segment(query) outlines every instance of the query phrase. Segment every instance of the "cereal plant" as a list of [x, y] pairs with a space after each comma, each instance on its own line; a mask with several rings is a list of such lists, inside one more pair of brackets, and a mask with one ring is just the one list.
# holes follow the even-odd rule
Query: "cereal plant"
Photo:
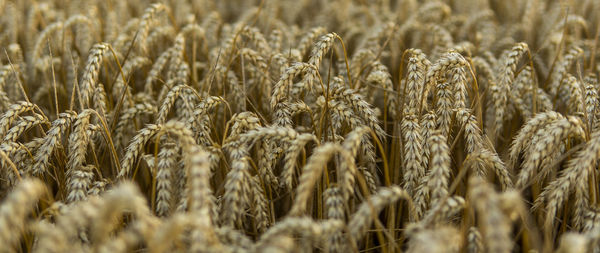
[[600, 85], [597, 77], [600, 71], [600, 1], [596, 0], [191, 0], [122, 1], [106, 0], [0, 0], [0, 252], [333, 252], [485, 252], [496, 253], [521, 252], [600, 252]]

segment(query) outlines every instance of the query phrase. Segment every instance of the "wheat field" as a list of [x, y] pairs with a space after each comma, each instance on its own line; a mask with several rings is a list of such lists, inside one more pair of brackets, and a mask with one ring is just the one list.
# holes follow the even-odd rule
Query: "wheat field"
[[104, 1], [94, 0], [0, 0], [0, 252], [381, 252], [554, 252], [567, 253], [600, 252], [600, 129], [599, 70], [600, 0], [221, 0]]

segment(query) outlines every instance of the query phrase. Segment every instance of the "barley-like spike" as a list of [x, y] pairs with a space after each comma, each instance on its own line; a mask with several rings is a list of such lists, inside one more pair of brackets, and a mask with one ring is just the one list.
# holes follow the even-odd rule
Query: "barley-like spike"
[[273, 52], [269, 44], [265, 38], [265, 36], [261, 33], [259, 29], [255, 27], [245, 26], [242, 31], [242, 34], [248, 37], [255, 45], [258, 50], [259, 53], [263, 55], [268, 56]]
[[230, 227], [220, 227], [215, 230], [216, 235], [220, 238], [218, 239], [229, 248], [232, 248], [232, 252], [249, 252], [252, 246], [253, 242], [249, 237], [237, 230], [235, 230]]
[[545, 168], [550, 162], [549, 158], [554, 150], [558, 149], [559, 144], [565, 139], [571, 136], [581, 139], [585, 138], [584, 125], [580, 118], [571, 116], [567, 116], [569, 117], [555, 121], [549, 124], [544, 128], [537, 131], [531, 142], [530, 146], [525, 155], [525, 159], [523, 163], [522, 168], [518, 176], [517, 175], [516, 187], [519, 188], [525, 187], [530, 181], [530, 179], [539, 167], [539, 173], [543, 179], [549, 172], [549, 168]]
[[317, 137], [312, 134], [300, 134], [292, 141], [285, 154], [283, 169], [282, 168], [280, 184], [289, 190], [292, 190], [293, 178], [295, 173], [297, 160], [307, 143], [314, 142], [318, 145], [319, 143]]
[[155, 15], [162, 11], [167, 9], [167, 6], [161, 3], [155, 3], [148, 7], [145, 11], [142, 17], [139, 25], [140, 29], [139, 35], [138, 39], [140, 40], [139, 47], [144, 53], [147, 49], [147, 39], [149, 31]]
[[[345, 218], [345, 208], [343, 199], [342, 192], [338, 187], [331, 187], [323, 192], [325, 206], [326, 208], [325, 214], [328, 219], [340, 220], [340, 221], [344, 222]], [[327, 247], [330, 252], [343, 252], [345, 245], [344, 237], [341, 232], [337, 232], [328, 237], [328, 243]]]
[[397, 114], [395, 108], [398, 108], [397, 96], [394, 94], [387, 91], [394, 91], [392, 79], [391, 75], [389, 71], [385, 65], [380, 62], [373, 63], [373, 70], [367, 77], [367, 82], [372, 83], [377, 87], [381, 87], [382, 91], [383, 91], [386, 102], [385, 106], [389, 113], [392, 118], [396, 118]]
[[569, 91], [567, 92], [568, 96], [567, 104], [569, 109], [570, 114], [583, 113], [584, 111], [584, 99], [583, 95], [582, 86], [578, 80], [572, 75], [568, 74], [564, 80], [562, 85], [564, 89]]
[[515, 79], [512, 85], [509, 95], [509, 102], [515, 105], [519, 112], [526, 121], [532, 117], [533, 103], [533, 99], [528, 98], [533, 95], [533, 81], [532, 70], [530, 66], [526, 66], [521, 72]]
[[323, 27], [317, 27], [313, 28], [300, 39], [297, 48], [298, 50], [300, 55], [303, 56], [307, 53], [309, 48], [313, 45], [313, 41], [320, 36], [326, 33], [327, 32], [325, 28]]
[[[332, 156], [336, 153], [342, 155], [342, 161], [351, 161], [339, 165], [342, 166], [348, 166], [349, 172], [356, 171], [352, 156], [343, 148], [340, 145], [331, 143], [325, 143], [316, 148], [304, 167], [303, 166], [296, 193], [296, 197], [289, 213], [292, 216], [297, 216], [301, 215], [305, 212], [308, 200], [312, 194], [314, 186], [321, 176], [323, 168]], [[346, 184], [345, 189], [348, 189]]]
[[429, 161], [430, 157], [430, 150], [429, 152], [430, 145], [427, 141], [432, 134], [437, 128], [436, 127], [437, 118], [435, 113], [431, 112], [427, 112], [429, 113], [424, 114], [420, 120], [421, 124], [421, 126], [423, 129], [422, 133], [423, 141], [423, 150], [424, 158], [422, 159], [424, 168], [428, 168]]
[[84, 164], [87, 147], [90, 141], [90, 137], [87, 133], [88, 127], [90, 124], [90, 119], [94, 112], [94, 110], [90, 109], [86, 109], [78, 115], [76, 120], [73, 125], [73, 130], [69, 137], [69, 152], [67, 166], [67, 172], [77, 170]]
[[406, 252], [410, 253], [427, 252], [435, 253], [452, 252], [458, 253], [461, 247], [459, 233], [461, 232], [452, 226], [440, 226], [433, 228], [422, 228], [417, 226], [408, 228], [407, 235], [409, 239], [408, 247]]
[[357, 211], [349, 218], [348, 227], [350, 231], [350, 237], [355, 241], [359, 241], [370, 226], [372, 221], [372, 218], [377, 216], [377, 213], [386, 206], [395, 202], [401, 199], [408, 201], [410, 207], [412, 203], [410, 195], [399, 187], [395, 186], [387, 188], [382, 188], [374, 195], [369, 198], [359, 206]]
[[67, 175], [69, 175], [69, 182], [68, 186], [69, 190], [69, 194], [66, 198], [68, 203], [85, 199], [89, 185], [90, 185], [93, 175], [91, 167], [84, 166], [87, 149], [90, 142], [90, 137], [87, 132], [90, 123], [90, 119], [94, 112], [92, 109], [86, 109], [77, 116], [77, 119], [73, 125], [73, 130], [69, 137], [69, 152], [67, 164]]
[[472, 201], [471, 203], [477, 212], [478, 219], [481, 220], [480, 231], [482, 232], [485, 245], [488, 252], [501, 253], [507, 253], [512, 251], [513, 245], [510, 233], [511, 229], [510, 222], [500, 209], [499, 197], [498, 196], [491, 186], [481, 179], [475, 178], [469, 179], [469, 186], [470, 190], [469, 194]]
[[481, 149], [469, 154], [463, 163], [465, 168], [475, 170], [471, 172], [478, 176], [485, 177], [492, 170], [496, 175], [501, 185], [503, 190], [505, 190], [513, 187], [513, 182], [510, 173], [504, 165], [502, 161], [495, 152], [490, 151], [482, 147]]
[[309, 65], [314, 66], [314, 68], [308, 68], [307, 73], [304, 77], [303, 81], [308, 85], [309, 89], [312, 89], [314, 81], [317, 79], [317, 72], [319, 69], [324, 56], [329, 50], [332, 46], [335, 39], [339, 37], [336, 33], [329, 33], [322, 36], [317, 40], [313, 46], [308, 62]]
[[28, 179], [19, 183], [16, 187], [6, 198], [0, 207], [0, 223], [2, 228], [3, 228], [0, 234], [0, 244], [4, 246], [6, 251], [10, 251], [15, 250], [15, 248], [21, 239], [20, 232], [16, 231], [24, 231], [26, 228], [26, 220], [29, 213], [33, 211], [38, 201], [47, 190], [44, 183], [36, 179]]
[[157, 216], [167, 216], [172, 209], [171, 207], [172, 199], [172, 174], [175, 170], [178, 149], [174, 142], [166, 142], [158, 155], [158, 164], [156, 174], [156, 212]]
[[370, 128], [373, 129], [379, 138], [383, 140], [385, 138], [385, 134], [384, 130], [380, 127], [379, 122], [376, 115], [374, 111], [371, 107], [364, 99], [359, 93], [352, 89], [344, 87], [339, 87], [333, 91], [333, 95], [348, 104], [353, 109], [355, 113], [359, 115], [362, 120], [365, 121]]
[[552, 73], [550, 77], [551, 79], [549, 90], [549, 94], [553, 97], [558, 95], [562, 95], [562, 93], [559, 89], [560, 85], [563, 81], [563, 80], [567, 78], [568, 70], [577, 59], [579, 57], [583, 54], [583, 50], [580, 48], [574, 45], [567, 51], [560, 61], [556, 65], [556, 69]]
[[211, 218], [212, 211], [215, 206], [212, 191], [210, 184], [210, 161], [207, 153], [201, 149], [196, 145], [190, 145], [186, 158], [187, 159], [186, 163], [189, 167], [189, 172], [187, 192], [190, 199], [190, 211], [196, 218], [197, 225], [207, 230], [206, 233], [210, 234], [214, 233], [214, 226], [216, 225], [213, 221], [216, 217]]
[[100, 68], [102, 64], [104, 52], [110, 47], [107, 43], [98, 43], [93, 46], [90, 50], [88, 59], [83, 76], [80, 82], [80, 92], [81, 96], [80, 100], [84, 107], [82, 109], [86, 108], [90, 108], [90, 100], [93, 93], [96, 87], [96, 83], [98, 79]]
[[545, 204], [546, 211], [547, 225], [553, 224], [553, 219], [557, 213], [562, 207], [565, 201], [574, 190], [578, 193], [579, 197], [574, 199], [576, 200], [575, 207], [574, 224], [576, 228], [580, 228], [585, 206], [588, 200], [586, 194], [588, 186], [587, 181], [592, 169], [596, 165], [597, 158], [600, 154], [600, 132], [594, 132], [583, 150], [576, 153], [575, 157], [568, 162], [565, 169], [560, 172], [557, 179], [551, 182], [536, 199], [533, 208], [536, 209]]
[[169, 49], [161, 53], [159, 57], [155, 60], [145, 80], [144, 91], [146, 93], [151, 96], [153, 95], [153, 87], [152, 85], [154, 80], [157, 79], [166, 64], [172, 56], [174, 54], [174, 50], [170, 49]]
[[87, 195], [90, 196], [97, 196], [106, 191], [107, 187], [111, 186], [110, 185], [110, 182], [106, 179], [100, 179], [102, 180], [95, 181], [91, 183], [91, 187], [88, 190]]
[[265, 192], [257, 176], [253, 176], [251, 179], [251, 187], [252, 191], [247, 193], [252, 194], [252, 198], [253, 202], [252, 204], [253, 214], [255, 218], [255, 223], [259, 232], [263, 232], [267, 229], [270, 224], [268, 201], [265, 195]]
[[456, 52], [451, 51], [445, 54], [434, 64], [429, 68], [426, 77], [425, 81], [424, 92], [422, 95], [422, 100], [426, 100], [430, 90], [437, 87], [437, 85], [445, 80], [450, 81], [451, 80], [446, 80], [445, 75], [447, 71], [457, 68], [462, 68], [468, 66], [467, 61], [461, 55]]
[[72, 203], [74, 202], [86, 200], [87, 196], [89, 193], [90, 188], [94, 176], [93, 171], [94, 165], [85, 165], [87, 166], [82, 166], [77, 169], [68, 172], [69, 176], [67, 187], [68, 189], [68, 194], [66, 200], [67, 203]]
[[291, 235], [294, 234], [300, 234], [303, 238], [307, 238], [311, 243], [318, 242], [326, 238], [333, 233], [341, 230], [344, 226], [343, 222], [336, 220], [330, 220], [319, 222], [314, 221], [312, 218], [306, 217], [288, 217], [278, 222], [261, 235], [255, 247], [260, 248], [264, 247], [275, 238], [285, 234]]
[[519, 154], [523, 151], [528, 149], [530, 145], [529, 141], [534, 135], [538, 129], [543, 127], [547, 124], [556, 120], [564, 118], [561, 114], [553, 111], [549, 111], [547, 112], [539, 113], [525, 123], [525, 124], [518, 132], [511, 145], [509, 155], [509, 162], [507, 167], [510, 169], [514, 168], [514, 166], [519, 158]]
[[428, 211], [424, 218], [420, 222], [421, 226], [430, 227], [434, 227], [445, 222], [449, 222], [448, 220], [460, 212], [465, 206], [465, 201], [463, 197], [457, 196], [447, 197], [444, 202], [439, 202], [432, 208]]
[[598, 119], [597, 116], [600, 109], [598, 106], [600, 105], [600, 101], [596, 89], [592, 84], [586, 83], [584, 89], [584, 98], [585, 112], [587, 119], [588, 129], [592, 129], [598, 123], [596, 123]]
[[28, 102], [20, 102], [10, 106], [8, 110], [1, 115], [0, 120], [0, 137], [3, 139], [11, 127], [13, 121], [21, 114], [25, 112], [34, 110], [38, 107], [36, 105]]
[[449, 83], [441, 83], [437, 85], [437, 98], [438, 98], [436, 106], [437, 122], [437, 128], [441, 130], [442, 134], [447, 138], [451, 137], [450, 136], [451, 124], [453, 112], [453, 105], [452, 92]]
[[221, 214], [221, 223], [225, 226], [234, 227], [235, 224], [241, 224], [240, 220], [245, 208], [244, 204], [250, 204], [248, 203], [244, 203], [245, 196], [247, 195], [245, 192], [250, 190], [247, 185], [251, 179], [249, 172], [250, 168], [249, 162], [249, 158], [244, 157], [232, 161], [231, 170], [227, 175], [224, 186], [225, 190], [223, 197], [223, 202]]
[[161, 125], [148, 125], [138, 132], [127, 147], [126, 152], [121, 162], [121, 171], [119, 171], [118, 178], [122, 178], [128, 176], [131, 172], [133, 166], [134, 166], [137, 159], [138, 155], [142, 152], [145, 145], [155, 134], [162, 130], [163, 126]]
[[499, 95], [496, 96], [495, 108], [494, 129], [495, 133], [500, 133], [501, 129], [502, 129], [506, 110], [509, 92], [515, 77], [515, 73], [518, 61], [525, 53], [529, 51], [529, 46], [525, 43], [519, 43], [512, 47], [512, 49], [508, 53], [504, 54], [505, 58], [502, 59], [503, 61], [498, 79], [498, 91]]
[[467, 239], [467, 252], [470, 253], [480, 253], [485, 252], [482, 236], [477, 227], [470, 227], [468, 232]]
[[406, 97], [409, 110], [417, 110], [421, 101], [421, 97], [422, 95], [420, 91], [422, 91], [425, 84], [425, 77], [431, 64], [422, 51], [418, 49], [409, 49], [408, 51], [411, 55], [408, 62], [407, 67], [407, 76], [406, 89], [408, 93]]
[[117, 146], [121, 146], [124, 136], [127, 132], [127, 125], [133, 120], [142, 115], [151, 115], [156, 114], [157, 110], [156, 106], [146, 102], [142, 102], [134, 105], [134, 106], [126, 109], [120, 117], [115, 128], [115, 136], [114, 140]]
[[169, 90], [159, 109], [156, 121], [157, 124], [162, 124], [166, 122], [168, 114], [175, 102], [178, 97], [182, 99], [184, 106], [181, 110], [186, 110], [190, 117], [193, 113], [193, 110], [199, 98], [194, 94], [195, 92], [192, 88], [185, 84], [181, 84], [176, 86]]
[[431, 198], [430, 203], [435, 203], [447, 195], [448, 191], [451, 168], [450, 153], [446, 138], [441, 133], [436, 131], [429, 137], [428, 142], [431, 143], [430, 149], [431, 159], [429, 166], [429, 170], [427, 186], [431, 191]]
[[127, 109], [131, 106], [130, 102], [130, 98], [132, 97], [131, 91], [131, 87], [126, 84], [125, 82], [133, 73], [136, 68], [139, 68], [144, 66], [150, 64], [150, 60], [145, 57], [135, 57], [130, 59], [123, 65], [122, 70], [123, 76], [120, 71], [116, 79], [115, 83], [112, 88], [112, 94], [114, 98], [121, 98], [123, 92], [126, 92], [125, 97], [123, 100], [123, 104]]
[[36, 153], [34, 157], [33, 174], [34, 175], [38, 176], [45, 172], [49, 163], [50, 156], [51, 156], [55, 148], [61, 141], [62, 135], [71, 124], [71, 123], [77, 116], [77, 114], [73, 112], [67, 112], [59, 114], [59, 118], [52, 122], [52, 127], [48, 131], [43, 139], [43, 144], [38, 148]]
[[295, 63], [288, 67], [285, 71], [281, 76], [279, 80], [275, 85], [273, 89], [273, 94], [271, 97], [271, 108], [274, 109], [277, 104], [283, 101], [288, 99], [288, 93], [291, 88], [292, 83], [293, 85], [293, 80], [298, 74], [305, 73], [310, 69], [315, 69], [314, 65], [311, 65], [307, 63]]
[[[44, 48], [48, 47], [48, 42], [50, 37], [54, 33], [63, 29], [63, 22], [58, 21], [51, 24], [47, 25], [44, 29], [38, 36], [36, 40], [31, 54], [29, 66], [31, 67], [40, 60], [40, 55]], [[29, 73], [33, 78], [34, 74], [33, 71], [35, 69], [31, 69]]]
[[18, 140], [19, 136], [31, 128], [37, 125], [44, 124], [49, 124], [48, 120], [42, 115], [35, 113], [34, 112], [33, 116], [21, 116], [22, 119], [11, 128], [4, 137], [4, 142], [13, 142]]
[[404, 189], [410, 194], [414, 193], [418, 184], [423, 176], [425, 176], [426, 169], [423, 165], [423, 145], [423, 138], [420, 125], [417, 116], [410, 112], [405, 115], [405, 116], [402, 122], [401, 130], [403, 134], [404, 148], [404, 175], [403, 179], [404, 183]]

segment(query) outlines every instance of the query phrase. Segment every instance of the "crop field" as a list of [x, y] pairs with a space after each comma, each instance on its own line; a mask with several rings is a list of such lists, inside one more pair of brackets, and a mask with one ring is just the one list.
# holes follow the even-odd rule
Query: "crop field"
[[356, 252], [575, 253], [600, 252], [600, 83], [600, 0], [315, 0], [0, 0], [0, 252], [151, 252], [243, 253], [248, 252]]

